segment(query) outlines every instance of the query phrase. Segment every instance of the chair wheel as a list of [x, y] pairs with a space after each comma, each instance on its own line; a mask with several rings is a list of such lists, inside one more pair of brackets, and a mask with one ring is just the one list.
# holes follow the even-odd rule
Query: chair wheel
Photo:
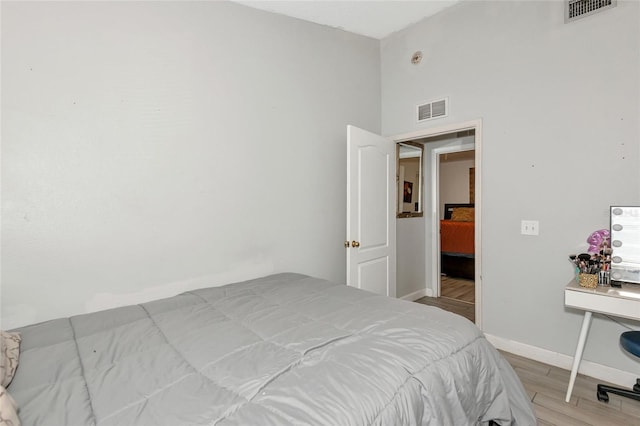
[[602, 402], [606, 402], [605, 403], [609, 402], [609, 398], [607, 392], [597, 391], [597, 399]]

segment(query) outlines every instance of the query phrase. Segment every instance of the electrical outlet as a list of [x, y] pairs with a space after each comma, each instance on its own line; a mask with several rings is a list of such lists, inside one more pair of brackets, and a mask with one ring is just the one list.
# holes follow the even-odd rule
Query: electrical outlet
[[521, 223], [521, 234], [524, 235], [532, 235], [536, 236], [539, 235], [539, 222], [534, 220], [522, 220]]

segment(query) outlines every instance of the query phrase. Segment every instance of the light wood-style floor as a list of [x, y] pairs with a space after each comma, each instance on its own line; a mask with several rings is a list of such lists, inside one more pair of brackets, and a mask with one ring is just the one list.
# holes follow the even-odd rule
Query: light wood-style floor
[[475, 323], [475, 305], [457, 300], [443, 297], [438, 298], [428, 297], [424, 297], [415, 301], [415, 302], [427, 305], [435, 306], [460, 315]]
[[[640, 426], [640, 402], [610, 394], [608, 403], [598, 402], [596, 395], [596, 387], [598, 383], [607, 383], [596, 379], [578, 374], [570, 402], [565, 404], [564, 400], [569, 380], [570, 371], [501, 351], [505, 358], [515, 370], [530, 398], [537, 417], [539, 426], [612, 426], [627, 425]], [[474, 311], [474, 305], [454, 299], [424, 297], [415, 302], [439, 307], [445, 310], [460, 314], [473, 321]]]
[[514, 369], [522, 382], [532, 402], [540, 426], [554, 425], [559, 426], [597, 426], [640, 425], [640, 402], [615, 395], [609, 394], [610, 401], [606, 403], [598, 401], [596, 395], [596, 384], [606, 382], [582, 375], [578, 375], [569, 404], [564, 401], [570, 375], [569, 371], [535, 361], [505, 352], [501, 352]]
[[441, 297], [443, 297], [473, 304], [475, 303], [475, 284], [474, 280], [455, 278], [445, 276], [441, 276]]
[[438, 307], [448, 311], [453, 312], [465, 317], [475, 323], [475, 284], [473, 280], [460, 279], [442, 276], [441, 281], [441, 298], [424, 297], [417, 300], [415, 302]]

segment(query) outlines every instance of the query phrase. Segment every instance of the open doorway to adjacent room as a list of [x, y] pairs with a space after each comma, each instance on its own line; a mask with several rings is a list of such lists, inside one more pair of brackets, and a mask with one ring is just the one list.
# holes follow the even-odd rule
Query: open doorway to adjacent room
[[[480, 121], [458, 127], [454, 125], [411, 139], [412, 144], [419, 144], [423, 146], [422, 189], [421, 200], [424, 204], [422, 209], [423, 217], [404, 219], [402, 215], [398, 215], [398, 279], [424, 280], [423, 289], [404, 298], [436, 306], [462, 315], [479, 325], [481, 306], [479, 298], [481, 282], [480, 277], [480, 246], [475, 242], [480, 241], [480, 145]], [[416, 249], [409, 253], [411, 247], [420, 249], [422, 256], [416, 256]], [[401, 269], [405, 267], [412, 270], [411, 274]], [[423, 274], [416, 273], [422, 267]]]
[[439, 171], [438, 175], [439, 201], [438, 209], [440, 224], [440, 297], [469, 305], [460, 307], [464, 310], [475, 311], [475, 246], [474, 242], [475, 230], [475, 149], [438, 153]]

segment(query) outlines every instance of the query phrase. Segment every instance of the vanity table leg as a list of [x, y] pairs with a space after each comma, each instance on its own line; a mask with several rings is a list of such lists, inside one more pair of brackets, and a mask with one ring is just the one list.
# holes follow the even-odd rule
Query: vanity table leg
[[574, 358], [567, 392], [565, 400], [567, 402], [571, 401], [570, 400], [576, 377], [583, 353], [584, 348], [591, 320], [592, 312], [588, 311], [585, 311], [584, 319], [583, 320], [579, 338]]

